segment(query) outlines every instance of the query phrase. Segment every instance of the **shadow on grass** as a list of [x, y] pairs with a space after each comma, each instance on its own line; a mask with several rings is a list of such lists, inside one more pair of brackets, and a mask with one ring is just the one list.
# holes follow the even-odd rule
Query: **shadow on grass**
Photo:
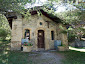
[[28, 61], [29, 53], [27, 53], [19, 51], [9, 51], [11, 50], [7, 48], [9, 48], [9, 45], [7, 45], [11, 42], [9, 41], [0, 41], [0, 64], [28, 64], [32, 64], [32, 61], [31, 61], [28, 63]]
[[85, 53], [84, 52], [72, 51], [71, 50], [66, 52], [60, 52], [63, 53], [65, 55], [65, 59], [61, 61], [64, 63], [62, 64], [85, 64]]
[[19, 51], [10, 51], [4, 50], [4, 51], [0, 53], [0, 64], [27, 64], [28, 62], [27, 63], [28, 59], [28, 53], [23, 53]]
[[10, 41], [5, 41], [7, 40], [3, 41], [5, 40], [1, 41], [0, 42], [0, 64], [27, 64], [27, 60], [28, 54], [26, 53], [22, 53], [19, 51], [11, 51], [7, 49], [9, 47], [8, 43], [9, 45]]
[[[35, 58], [35, 56], [34, 56], [31, 58], [29, 55], [29, 53], [27, 53], [19, 51], [11, 51], [7, 49], [9, 46], [8, 44], [11, 43], [9, 41], [5, 41], [1, 43], [0, 44], [0, 64], [35, 64], [39, 62], [39, 58], [38, 60], [33, 62], [32, 59], [32, 58]], [[63, 54], [65, 55], [65, 59], [61, 61], [64, 63], [62, 64], [85, 64], [85, 53], [83, 52], [73, 51], [69, 50], [71, 51], [62, 52], [58, 52], [58, 53]], [[45, 61], [44, 59], [43, 62]], [[32, 54], [31, 52], [30, 54]], [[41, 59], [41, 61], [42, 61], [42, 60]]]
[[8, 43], [10, 43], [10, 41], [2, 40], [0, 40], [0, 64], [7, 64], [8, 60], [8, 53], [7, 49], [8, 47]]

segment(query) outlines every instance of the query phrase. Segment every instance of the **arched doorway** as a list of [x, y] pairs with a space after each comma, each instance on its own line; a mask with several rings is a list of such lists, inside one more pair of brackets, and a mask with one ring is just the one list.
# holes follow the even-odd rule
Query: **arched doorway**
[[38, 30], [38, 48], [45, 48], [45, 45], [44, 40], [45, 42], [44, 38], [45, 40], [44, 35], [44, 31], [42, 30]]

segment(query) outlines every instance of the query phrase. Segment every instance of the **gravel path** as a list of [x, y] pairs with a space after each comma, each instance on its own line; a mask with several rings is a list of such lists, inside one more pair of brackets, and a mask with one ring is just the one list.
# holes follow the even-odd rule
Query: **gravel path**
[[62, 64], [61, 60], [65, 58], [64, 57], [61, 53], [59, 53], [52, 51], [46, 51], [44, 52], [34, 52], [29, 54], [28, 62], [30, 62], [27, 64]]

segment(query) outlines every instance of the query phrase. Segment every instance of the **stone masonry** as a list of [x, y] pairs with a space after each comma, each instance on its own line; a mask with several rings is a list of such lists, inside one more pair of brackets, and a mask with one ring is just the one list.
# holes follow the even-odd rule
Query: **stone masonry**
[[[21, 48], [21, 39], [24, 38], [25, 30], [25, 29], [29, 29], [30, 31], [30, 39], [33, 45], [33, 49], [31, 50], [35, 50], [38, 51], [38, 45], [37, 47], [38, 42], [38, 38], [37, 40], [38, 34], [38, 30], [43, 30], [44, 31], [44, 35], [45, 41], [44, 39], [45, 45], [45, 50], [47, 50], [54, 49], [54, 40], [55, 40], [60, 40], [63, 42], [61, 43], [67, 46], [68, 46], [67, 34], [60, 33], [61, 29], [58, 27], [63, 24], [59, 23], [56, 23], [50, 19], [44, 16], [45, 15], [38, 16], [37, 14], [35, 15], [31, 15], [31, 17], [27, 19], [25, 18], [20, 18], [20, 17], [16, 19], [13, 20], [12, 29], [12, 35], [11, 46], [11, 50], [20, 50]], [[53, 41], [52, 39], [51, 41], [51, 31], [54, 31], [54, 39]], [[49, 26], [48, 23], [46, 22], [47, 20], [49, 22]], [[41, 21], [42, 25], [40, 25], [40, 23]]]

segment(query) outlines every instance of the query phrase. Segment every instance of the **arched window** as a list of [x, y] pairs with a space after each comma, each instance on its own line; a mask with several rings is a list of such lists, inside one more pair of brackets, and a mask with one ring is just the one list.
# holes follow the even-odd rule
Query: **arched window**
[[25, 32], [25, 38], [29, 39], [30, 41], [30, 30], [26, 29]]
[[51, 39], [54, 40], [54, 31], [51, 31]]

